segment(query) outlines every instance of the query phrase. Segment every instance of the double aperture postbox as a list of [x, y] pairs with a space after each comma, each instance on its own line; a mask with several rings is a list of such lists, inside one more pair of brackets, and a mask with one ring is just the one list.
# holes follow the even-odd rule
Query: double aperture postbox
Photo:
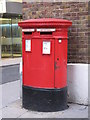
[[23, 53], [22, 51], [23, 59], [23, 107], [34, 110], [43, 111], [51, 111], [62, 110], [67, 108], [67, 41], [68, 35], [67, 37], [68, 31], [68, 27], [71, 26], [72, 23], [70, 21], [61, 19], [56, 19], [51, 18], [47, 19], [32, 19], [20, 22], [19, 21], [19, 26], [22, 27], [22, 43]]

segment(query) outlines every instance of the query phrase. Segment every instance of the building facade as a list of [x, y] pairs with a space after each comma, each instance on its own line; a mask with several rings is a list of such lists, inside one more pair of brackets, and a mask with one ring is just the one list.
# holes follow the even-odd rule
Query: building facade
[[72, 27], [70, 27], [68, 37], [68, 67], [67, 65], [68, 72], [67, 77], [68, 75], [68, 91], [69, 96], [68, 98], [70, 102], [73, 102], [81, 104], [88, 104], [88, 69], [90, 54], [89, 54], [90, 52], [88, 48], [89, 44], [89, 37], [88, 39], [89, 33], [88, 19], [89, 17], [89, 2], [87, 1], [81, 2], [75, 1], [77, 2], [65, 1], [57, 0], [46, 2], [44, 1], [46, 0], [41, 0], [38, 2], [34, 0], [33, 2], [33, 0], [30, 2], [29, 0], [25, 1], [25, 0], [23, 2], [23, 19], [25, 20], [29, 19], [44, 18], [56, 18], [67, 19], [72, 21]]
[[[71, 102], [88, 105], [88, 82], [89, 76], [88, 71], [88, 67], [90, 63], [89, 59], [90, 55], [89, 28], [90, 27], [89, 22], [90, 18], [89, 13], [89, 6], [90, 2], [86, 1], [79, 1], [73, 2], [73, 0], [67, 0], [69, 1], [63, 0], [48, 0], [48, 2], [45, 1], [47, 0], [24, 0], [22, 5], [21, 0], [11, 0], [3, 1], [5, 0], [0, 0], [0, 2], [2, 1], [6, 2], [3, 4], [7, 6], [1, 14], [0, 12], [0, 49], [0, 56], [2, 57], [0, 60], [0, 97], [2, 96], [2, 105], [0, 105], [0, 108], [5, 106], [14, 101], [18, 99], [20, 99], [20, 79], [19, 70], [21, 59], [21, 33], [20, 28], [17, 27], [17, 23], [22, 19], [25, 20], [35, 18], [33, 19], [40, 18], [60, 18], [67, 19], [72, 21], [72, 27], [70, 27], [68, 37], [68, 61], [67, 68], [68, 94], [68, 101]], [[1, 88], [3, 88], [2, 91], [3, 91], [3, 95], [2, 95]], [[22, 16], [22, 11], [23, 13], [23, 18]], [[1, 6], [0, 9], [1, 11]]]
[[18, 22], [22, 20], [22, 2], [19, 0], [18, 1], [14, 0], [0, 0], [0, 104], [0, 108], [4, 107], [10, 103], [18, 99], [20, 99], [20, 74], [19, 70], [20, 64], [22, 53], [22, 39], [21, 30], [18, 26]]
[[[21, 30], [18, 26], [18, 22], [21, 21], [22, 17], [22, 13], [21, 9], [22, 9], [21, 3], [13, 2], [8, 2], [4, 0], [1, 5], [2, 6], [3, 6], [1, 11], [0, 14], [1, 17], [0, 20], [1, 21], [0, 28], [2, 32], [2, 34], [0, 38], [1, 44], [1, 58], [20, 57], [21, 55], [21, 50], [22, 46], [21, 48], [22, 45]], [[3, 10], [4, 8], [5, 10], [5, 11]]]

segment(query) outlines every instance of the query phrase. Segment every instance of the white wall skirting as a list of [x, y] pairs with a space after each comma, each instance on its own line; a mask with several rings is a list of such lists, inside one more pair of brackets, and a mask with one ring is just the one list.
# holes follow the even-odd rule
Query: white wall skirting
[[88, 103], [88, 66], [90, 65], [86, 64], [68, 64], [67, 69], [67, 74], [68, 88], [68, 95], [69, 93], [68, 101], [71, 102], [82, 104], [83, 104], [87, 105]]

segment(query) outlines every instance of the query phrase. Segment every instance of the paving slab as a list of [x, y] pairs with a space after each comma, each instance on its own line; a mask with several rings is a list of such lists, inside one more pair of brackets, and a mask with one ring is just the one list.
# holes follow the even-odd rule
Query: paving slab
[[19, 117], [21, 118], [88, 118], [88, 108], [89, 107], [75, 104], [69, 104], [69, 108], [66, 110], [55, 112], [41, 112], [29, 111], [24, 114]]
[[64, 111], [62, 115], [60, 117], [58, 114], [57, 118], [88, 118], [88, 107], [87, 106], [83, 106], [75, 104], [71, 104], [68, 106], [70, 106], [68, 110]]
[[33, 111], [22, 108], [22, 102], [21, 100], [17, 100], [17, 101], [13, 103], [2, 109], [2, 114], [3, 118], [88, 118], [88, 106], [81, 105], [75, 104], [69, 104], [69, 108], [66, 110], [54, 112], [41, 112]]
[[22, 108], [20, 99], [19, 101], [17, 101], [13, 103], [2, 109], [2, 117], [5, 118], [17, 118], [22, 115], [29, 110], [25, 110], [27, 109]]

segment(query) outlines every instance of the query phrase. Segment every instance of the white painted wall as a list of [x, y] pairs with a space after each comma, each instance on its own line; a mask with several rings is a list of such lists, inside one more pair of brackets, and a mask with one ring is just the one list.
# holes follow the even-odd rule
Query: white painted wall
[[[88, 99], [89, 109], [90, 107], [90, 89], [89, 91], [90, 87], [90, 63], [88, 66]], [[89, 110], [90, 112], [90, 109]]]
[[83, 104], [87, 105], [88, 103], [88, 64], [68, 64], [67, 69], [67, 74], [68, 88], [68, 95], [69, 93], [68, 101], [71, 102], [82, 104]]

